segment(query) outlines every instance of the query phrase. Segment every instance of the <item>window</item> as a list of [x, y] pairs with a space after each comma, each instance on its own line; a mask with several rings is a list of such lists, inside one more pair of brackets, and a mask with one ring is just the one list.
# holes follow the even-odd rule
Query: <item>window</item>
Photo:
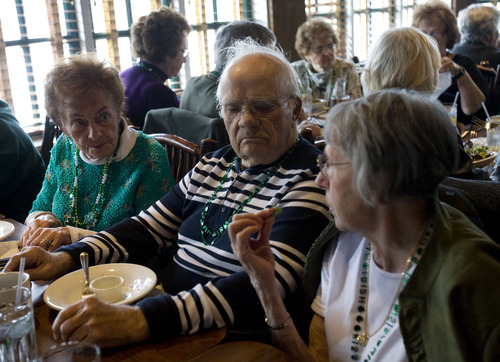
[[[423, 3], [427, 0], [418, 1], [410, 0], [339, 0], [335, 1], [319, 0], [305, 0], [307, 18], [318, 16], [322, 16], [330, 18], [335, 28], [340, 40], [341, 45], [337, 50], [339, 57], [351, 59], [355, 56], [362, 60], [366, 59], [368, 52], [372, 45], [382, 32], [392, 27], [407, 26], [411, 26], [413, 7], [419, 2]], [[452, 0], [445, 0], [444, 2], [450, 5]]]
[[252, 0], [173, 0], [33, 0], [2, 0], [2, 9], [0, 16], [0, 96], [10, 104], [23, 127], [42, 125], [45, 118], [43, 84], [44, 78], [56, 59], [79, 52], [96, 51], [101, 57], [109, 59], [120, 70], [128, 68], [135, 63], [131, 50], [129, 29], [132, 23], [142, 16], [163, 5], [172, 7], [185, 15], [193, 30], [188, 37], [188, 43], [190, 54], [189, 62], [183, 67], [179, 76], [169, 80], [171, 88], [181, 88], [191, 73], [197, 75], [207, 73], [214, 68], [213, 51], [215, 32], [218, 27], [232, 20], [252, 17]]

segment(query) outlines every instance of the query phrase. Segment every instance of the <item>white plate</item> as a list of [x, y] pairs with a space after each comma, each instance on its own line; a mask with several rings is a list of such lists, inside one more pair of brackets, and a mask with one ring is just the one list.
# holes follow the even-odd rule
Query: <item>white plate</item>
[[[122, 299], [112, 304], [126, 304], [134, 302], [144, 297], [155, 287], [157, 278], [154, 272], [148, 268], [137, 264], [117, 263], [113, 264], [103, 264], [89, 267], [89, 273], [90, 281], [98, 277], [105, 275], [118, 275], [124, 278]], [[80, 269], [59, 278], [49, 285], [44, 294], [44, 300], [52, 309], [61, 310], [74, 303], [81, 300], [81, 293], [84, 283], [84, 278], [83, 271]]]
[[4, 239], [5, 238], [11, 234], [15, 229], [15, 227], [12, 223], [5, 221], [0, 220], [0, 240]]

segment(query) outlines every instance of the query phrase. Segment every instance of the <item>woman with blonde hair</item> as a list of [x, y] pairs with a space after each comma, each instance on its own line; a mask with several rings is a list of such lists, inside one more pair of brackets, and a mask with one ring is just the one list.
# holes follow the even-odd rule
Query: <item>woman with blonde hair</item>
[[441, 63], [435, 42], [418, 30], [413, 28], [396, 28], [385, 31], [372, 48], [362, 72], [361, 79], [365, 95], [381, 89], [392, 88], [406, 88], [428, 93], [432, 93], [438, 84], [438, 69]]

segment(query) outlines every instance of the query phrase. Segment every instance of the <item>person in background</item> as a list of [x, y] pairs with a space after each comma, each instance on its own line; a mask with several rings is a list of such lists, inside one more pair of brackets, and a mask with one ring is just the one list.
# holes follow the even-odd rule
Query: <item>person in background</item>
[[500, 17], [499, 11], [494, 6], [483, 4], [470, 4], [468, 7], [459, 11], [457, 20], [459, 29], [461, 36], [461, 41], [454, 46], [452, 53], [459, 54], [472, 58], [477, 65], [483, 61], [487, 61], [489, 66], [496, 70], [500, 60], [500, 50], [497, 45], [499, 34], [498, 28]]
[[324, 134], [326, 141], [325, 155], [318, 159], [321, 171], [315, 182], [324, 189], [334, 220], [315, 243], [307, 257], [304, 282], [314, 314], [311, 322], [308, 348], [298, 334], [274, 284], [275, 262], [268, 238], [274, 220], [258, 214], [236, 215], [229, 227], [233, 250], [247, 272], [264, 308], [274, 344], [287, 354], [287, 360], [306, 361], [322, 360], [339, 361], [364, 360], [383, 361], [499, 361], [500, 328], [499, 289], [495, 288], [500, 270], [500, 247], [460, 212], [437, 199], [437, 186], [454, 169], [456, 160], [455, 131], [444, 107], [424, 94], [400, 89], [386, 89], [334, 107], [327, 116]]
[[10, 106], [6, 101], [0, 99], [0, 213], [7, 217], [21, 222], [26, 218], [34, 200], [40, 189], [42, 184], [45, 171], [45, 165], [39, 152], [34, 145], [31, 139], [21, 127]]
[[216, 92], [220, 77], [227, 63], [227, 58], [226, 49], [230, 47], [233, 42], [239, 39], [244, 39], [249, 37], [264, 46], [273, 47], [276, 43], [276, 38], [274, 34], [271, 30], [255, 21], [247, 20], [236, 20], [219, 27], [215, 35], [214, 54], [214, 59], [216, 68], [207, 75], [203, 75], [198, 77], [193, 77], [188, 81], [182, 94], [179, 107], [193, 112], [200, 113], [208, 117], [215, 118], [220, 117], [216, 101]]
[[[439, 77], [439, 70], [441, 66], [441, 58], [437, 44], [434, 38], [413, 27], [401, 27], [387, 30], [379, 37], [368, 55], [361, 77], [364, 93], [369, 94], [385, 88], [397, 88], [410, 89], [426, 93], [430, 96], [436, 89]], [[464, 149], [461, 137], [456, 131], [459, 165], [453, 174], [454, 177], [474, 179], [487, 179], [487, 175], [474, 167], [470, 158]], [[414, 69], [419, 69], [418, 73]]]
[[[336, 48], [340, 43], [329, 19], [321, 17], [311, 19], [300, 25], [296, 33], [295, 48], [302, 60], [291, 63], [299, 79], [299, 86], [304, 105], [308, 104], [312, 108], [307, 111], [310, 115], [315, 104], [322, 104], [327, 109], [336, 103], [335, 99], [354, 99], [362, 96], [359, 78], [353, 62], [335, 57]], [[308, 127], [313, 128], [313, 136], [321, 135], [321, 130], [311, 122], [307, 121], [308, 114], [303, 112], [298, 120], [299, 128]]]
[[[441, 92], [438, 98], [444, 105], [452, 105], [458, 91], [459, 95], [457, 102], [457, 126], [462, 134], [466, 127], [471, 125], [472, 114], [482, 119], [486, 119], [481, 102], [485, 102], [488, 89], [488, 85], [473, 60], [466, 56], [455, 54], [449, 51], [457, 42], [460, 36], [457, 27], [457, 21], [454, 13], [447, 5], [440, 1], [434, 0], [414, 7], [412, 25], [431, 36], [436, 40], [441, 55], [440, 82], [447, 82], [439, 87]], [[446, 73], [450, 73], [451, 77], [446, 77]]]
[[26, 257], [26, 270], [34, 280], [55, 278], [79, 267], [79, 254], [84, 251], [89, 253], [91, 264], [140, 261], [174, 244], [178, 247], [174, 260], [167, 265], [162, 281], [163, 289], [167, 294], [145, 299], [132, 306], [110, 305], [93, 298], [86, 298], [60, 312], [53, 325], [55, 339], [95, 342], [101, 346], [114, 346], [137, 342], [150, 338], [157, 340], [224, 326], [248, 329], [262, 326], [262, 308], [246, 274], [232, 252], [227, 227], [236, 214], [261, 211], [261, 218], [270, 218], [275, 207], [280, 207], [282, 212], [270, 231], [272, 251], [276, 255], [279, 266], [273, 279], [286, 303], [297, 302], [305, 257], [315, 239], [331, 220], [322, 190], [313, 183], [319, 170], [315, 160], [321, 152], [314, 145], [298, 136], [295, 121], [301, 111], [301, 102], [295, 76], [289, 62], [280, 51], [257, 44], [249, 38], [235, 43], [228, 52], [228, 62], [221, 76], [217, 93], [218, 103], [231, 140], [230, 144], [205, 157], [166, 195], [148, 209], [101, 232], [59, 249], [57, 253], [48, 253], [39, 248], [30, 248], [12, 257], [6, 267], [7, 271], [19, 268], [20, 257]]
[[165, 149], [150, 137], [127, 127], [125, 120], [121, 117], [125, 105], [124, 87], [117, 70], [108, 62], [100, 60], [94, 52], [60, 59], [45, 78], [45, 105], [47, 113], [63, 132], [52, 149], [50, 160], [42, 187], [25, 222], [27, 226], [20, 240], [20, 246], [35, 245], [52, 251], [62, 245], [71, 244], [85, 235], [95, 233], [145, 209], [164, 195], [175, 184]]
[[169, 79], [177, 75], [188, 55], [186, 38], [191, 29], [183, 15], [168, 7], [163, 6], [140, 19], [131, 26], [131, 34], [133, 55], [140, 60], [137, 64], [121, 72], [120, 75], [125, 85], [126, 105], [125, 114], [133, 125], [142, 130], [146, 114], [149, 110], [179, 106], [179, 100], [175, 92], [170, 89], [165, 83]]

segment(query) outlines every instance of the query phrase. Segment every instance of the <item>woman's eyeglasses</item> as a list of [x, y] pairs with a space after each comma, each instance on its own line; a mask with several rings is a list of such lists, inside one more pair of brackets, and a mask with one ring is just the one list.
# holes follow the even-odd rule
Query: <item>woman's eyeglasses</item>
[[323, 53], [326, 51], [330, 52], [333, 50], [335, 50], [336, 44], [332, 43], [330, 43], [328, 44], [323, 46], [319, 46], [313, 49], [312, 48], [312, 52], [318, 55]]
[[335, 166], [346, 165], [350, 164], [350, 162], [343, 162], [331, 163], [324, 154], [322, 154], [317, 157], [317, 165], [319, 168], [322, 175], [322, 176], [327, 177], [327, 174], [326, 169], [329, 167]]

